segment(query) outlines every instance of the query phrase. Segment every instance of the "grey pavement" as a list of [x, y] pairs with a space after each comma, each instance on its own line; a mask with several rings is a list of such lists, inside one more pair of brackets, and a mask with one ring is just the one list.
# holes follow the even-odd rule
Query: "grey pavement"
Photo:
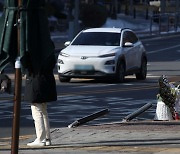
[[[74, 128], [62, 127], [64, 128], [55, 128], [51, 130], [52, 141], [52, 145], [41, 148], [32, 147], [30, 148], [26, 146], [27, 143], [32, 141], [35, 139], [35, 135], [23, 136], [20, 137], [19, 150], [19, 154], [62, 154], [87, 154], [114, 154], [118, 153], [125, 154], [171, 154], [180, 154], [180, 121], [131, 121], [133, 122], [117, 123], [106, 124], [98, 125], [87, 125], [81, 126]], [[0, 139], [0, 154], [9, 154], [11, 151], [10, 139]]]

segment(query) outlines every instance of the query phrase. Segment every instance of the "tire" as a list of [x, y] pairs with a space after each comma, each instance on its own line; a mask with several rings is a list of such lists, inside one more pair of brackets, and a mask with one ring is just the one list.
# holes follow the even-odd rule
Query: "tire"
[[147, 62], [145, 58], [143, 58], [141, 65], [141, 67], [139, 73], [136, 73], [136, 79], [139, 80], [145, 80], [147, 75]]
[[120, 61], [117, 66], [116, 77], [116, 81], [122, 83], [124, 82], [125, 74], [125, 63], [122, 61]]
[[72, 79], [67, 77], [62, 77], [59, 75], [58, 75], [60, 83], [61, 82], [68, 82]]

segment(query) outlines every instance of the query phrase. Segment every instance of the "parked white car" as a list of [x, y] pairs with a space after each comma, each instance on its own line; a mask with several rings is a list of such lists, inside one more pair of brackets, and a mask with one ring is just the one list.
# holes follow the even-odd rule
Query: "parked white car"
[[146, 52], [144, 47], [142, 43], [137, 37], [135, 33], [131, 30], [127, 28], [119, 29], [121, 28], [93, 28], [91, 29], [87, 29], [82, 31], [70, 42], [65, 42], [65, 48], [59, 53], [57, 66], [59, 77], [60, 82], [69, 82], [73, 78], [103, 78], [108, 77], [106, 78], [111, 79], [114, 81], [123, 82], [126, 75], [130, 75], [135, 74], [138, 80], [142, 80], [146, 79], [147, 69], [147, 61]]

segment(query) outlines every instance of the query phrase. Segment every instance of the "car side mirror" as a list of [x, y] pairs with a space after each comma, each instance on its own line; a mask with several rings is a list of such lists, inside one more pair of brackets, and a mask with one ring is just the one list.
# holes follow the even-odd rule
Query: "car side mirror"
[[64, 44], [66, 47], [70, 45], [71, 42], [70, 41], [66, 41]]
[[124, 47], [133, 47], [133, 43], [129, 42], [125, 42]]

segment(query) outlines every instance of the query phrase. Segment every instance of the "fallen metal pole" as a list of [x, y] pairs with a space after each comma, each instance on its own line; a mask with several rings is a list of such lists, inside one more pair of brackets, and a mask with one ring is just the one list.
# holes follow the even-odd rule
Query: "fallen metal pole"
[[90, 121], [95, 119], [108, 113], [109, 113], [109, 109], [104, 109], [100, 111], [92, 114], [88, 116], [84, 117], [73, 122], [72, 124], [68, 125], [69, 128], [76, 127]]
[[146, 104], [140, 108], [136, 111], [132, 113], [125, 117], [122, 121], [125, 122], [129, 121], [133, 119], [147, 110], [152, 107], [152, 103], [148, 103]]

